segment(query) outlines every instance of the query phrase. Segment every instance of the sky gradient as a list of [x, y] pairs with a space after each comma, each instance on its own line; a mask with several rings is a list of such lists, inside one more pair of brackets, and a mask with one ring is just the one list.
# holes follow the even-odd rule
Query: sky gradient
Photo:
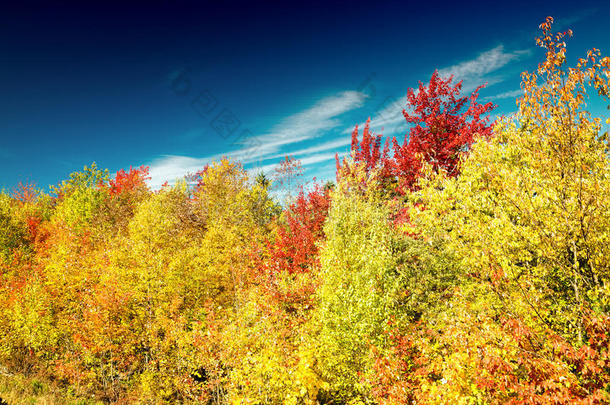
[[[241, 161], [251, 172], [268, 171], [286, 154], [296, 155], [306, 168], [305, 178], [333, 178], [335, 154], [348, 151], [351, 130], [370, 116], [374, 130], [402, 139], [408, 130], [401, 113], [407, 89], [429, 79], [434, 70], [463, 79], [465, 91], [487, 82], [480, 99], [498, 104], [495, 115], [514, 112], [522, 70], [534, 70], [544, 53], [534, 45], [537, 28], [547, 15], [555, 16], [557, 29], [572, 28], [575, 36], [568, 41], [568, 57], [572, 62], [593, 46], [610, 55], [609, 3], [605, 2], [487, 2], [467, 7], [462, 4], [388, 2], [374, 5], [359, 2], [290, 4], [283, 2], [260, 5], [237, 2], [145, 2], [124, 6], [107, 2], [96, 5], [60, 3], [2, 10], [0, 17], [0, 137], [0, 188], [12, 189], [19, 181], [31, 181], [42, 187], [57, 183], [93, 161], [112, 172], [131, 166], [150, 165], [153, 187], [199, 169], [208, 162], [226, 155]], [[605, 115], [608, 111], [593, 105], [594, 114]]]

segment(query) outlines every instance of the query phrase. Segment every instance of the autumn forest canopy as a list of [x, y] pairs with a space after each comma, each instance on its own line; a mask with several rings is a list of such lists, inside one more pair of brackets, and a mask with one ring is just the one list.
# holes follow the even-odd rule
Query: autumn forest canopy
[[610, 404], [610, 142], [604, 128], [610, 118], [589, 113], [591, 101], [610, 107], [610, 58], [594, 48], [570, 65], [566, 56], [571, 31], [554, 33], [550, 16], [541, 26], [537, 43], [546, 55], [535, 70], [523, 73], [516, 113], [492, 120], [493, 104], [478, 101], [479, 90], [464, 93], [460, 77], [444, 77], [438, 73], [408, 92], [403, 114], [411, 129], [404, 138], [386, 139], [366, 124], [353, 130], [350, 156], [336, 160], [336, 181], [294, 189], [300, 173], [299, 161], [286, 157], [272, 176], [250, 176], [239, 162], [223, 158], [175, 183], [153, 191], [147, 184], [147, 166], [110, 173], [92, 164], [46, 192], [28, 183], [0, 195], [0, 399], [16, 404], [28, 395], [53, 395], [58, 403], [77, 403], [439, 404], [468, 403], [547, 404]]

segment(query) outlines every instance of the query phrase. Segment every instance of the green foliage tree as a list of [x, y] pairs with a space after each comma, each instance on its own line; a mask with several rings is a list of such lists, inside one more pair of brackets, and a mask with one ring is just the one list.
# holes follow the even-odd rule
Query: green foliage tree
[[[342, 176], [331, 193], [332, 201], [325, 232], [327, 239], [321, 254], [321, 271], [322, 283], [318, 292], [318, 300], [314, 321], [319, 329], [315, 337], [317, 344], [317, 366], [323, 380], [328, 384], [327, 395], [343, 400], [367, 396], [368, 388], [363, 379], [370, 370], [370, 346], [385, 346], [387, 326], [391, 322], [401, 323], [408, 314], [408, 307], [403, 305], [404, 289], [404, 279], [400, 269], [401, 239], [390, 220], [390, 210], [381, 197], [382, 193], [374, 174], [366, 171], [363, 165], [354, 164], [355, 167], [349, 167], [350, 176]], [[365, 190], [359, 187], [365, 177], [369, 177]], [[344, 166], [349, 166], [350, 162], [346, 161]]]

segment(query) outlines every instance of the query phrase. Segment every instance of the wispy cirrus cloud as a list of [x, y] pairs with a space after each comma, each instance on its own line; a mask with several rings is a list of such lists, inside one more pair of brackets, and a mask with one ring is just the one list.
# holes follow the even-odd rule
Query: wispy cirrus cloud
[[171, 183], [189, 173], [194, 173], [201, 169], [212, 160], [208, 158], [196, 158], [185, 156], [169, 155], [165, 155], [152, 161], [149, 165], [150, 169], [149, 173], [150, 179], [148, 183], [151, 188], [156, 189], [160, 187], [166, 181]]
[[[225, 156], [245, 164], [262, 161], [283, 156], [287, 154], [300, 155], [305, 155], [341, 147], [348, 143], [345, 139], [330, 142], [291, 152], [279, 153], [282, 149], [288, 146], [316, 138], [342, 125], [340, 116], [363, 105], [367, 95], [357, 91], [345, 91], [319, 100], [311, 107], [283, 119], [268, 132], [263, 134], [250, 136], [234, 150], [226, 153], [202, 157], [167, 155], [154, 160], [150, 165], [151, 187], [158, 187], [166, 181], [172, 182], [188, 173], [194, 172], [210, 162]], [[330, 153], [301, 159], [303, 166], [319, 162], [323, 155], [325, 160], [329, 159]]]
[[260, 146], [254, 146], [255, 150], [247, 150], [237, 152], [249, 155], [249, 162], [278, 152], [282, 146], [302, 142], [317, 137], [322, 133], [342, 125], [339, 116], [347, 112], [362, 106], [367, 96], [365, 93], [354, 91], [347, 91], [322, 99], [310, 108], [284, 119], [268, 133], [256, 136], [252, 139], [260, 141]]
[[523, 95], [523, 90], [519, 89], [514, 90], [500, 93], [492, 96], [485, 97], [484, 100], [493, 100], [509, 98], [516, 98], [522, 95]]
[[274, 155], [266, 156], [266, 160], [273, 159], [281, 158], [287, 155], [298, 157], [304, 155], [308, 155], [325, 151], [332, 150], [336, 150], [351, 144], [351, 137], [342, 137], [335, 140], [322, 143], [314, 146], [291, 151], [288, 151], [284, 153], [279, 153]]
[[571, 26], [595, 14], [599, 10], [596, 8], [588, 8], [576, 13], [575, 13], [568, 17], [563, 17], [557, 18], [554, 24], [554, 29], [559, 30], [566, 28], [571, 28]]
[[[439, 75], [443, 77], [454, 75], [456, 79], [465, 81], [475, 79], [481, 80], [487, 75], [502, 68], [508, 64], [530, 54], [529, 50], [506, 51], [504, 45], [501, 44], [487, 51], [480, 53], [476, 58], [453, 65], [439, 70]], [[502, 80], [498, 78], [495, 80]]]

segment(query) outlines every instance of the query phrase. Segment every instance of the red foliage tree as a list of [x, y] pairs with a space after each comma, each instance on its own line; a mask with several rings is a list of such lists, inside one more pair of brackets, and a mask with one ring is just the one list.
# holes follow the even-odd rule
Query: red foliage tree
[[[317, 275], [314, 271], [319, 264], [319, 243], [324, 237], [323, 226], [329, 210], [330, 204], [329, 189], [317, 184], [308, 193], [301, 189], [294, 201], [283, 213], [283, 219], [276, 230], [275, 237], [266, 243], [264, 247], [254, 247], [250, 255], [254, 278], [262, 288], [261, 292], [266, 296], [265, 303], [265, 310], [277, 314], [277, 309], [291, 313], [297, 308], [311, 308], [317, 286]], [[294, 280], [301, 277], [301, 282], [293, 283], [282, 286], [282, 281], [287, 277]], [[288, 315], [287, 322], [302, 322], [302, 318], [298, 316], [294, 318]]]
[[315, 185], [313, 190], [307, 193], [301, 190], [295, 200], [284, 213], [285, 226], [279, 227], [276, 240], [271, 247], [271, 259], [269, 266], [272, 272], [282, 269], [292, 273], [308, 271], [318, 261], [317, 254], [318, 250], [317, 243], [324, 236], [323, 227], [330, 205], [329, 192], [319, 185]]
[[457, 175], [460, 155], [467, 151], [473, 141], [476, 134], [486, 137], [491, 135], [493, 124], [489, 124], [489, 117], [482, 117], [496, 107], [491, 103], [477, 104], [478, 92], [484, 85], [479, 86], [468, 96], [460, 97], [462, 81], [452, 86], [453, 76], [443, 80], [435, 70], [427, 86], [420, 82], [418, 90], [409, 89], [407, 93], [407, 109], [402, 110], [407, 123], [415, 125], [406, 136], [402, 145], [393, 138], [394, 164], [394, 171], [402, 191], [414, 189], [421, 170], [421, 158], [436, 170], [443, 169], [451, 176]]
[[[382, 179], [388, 179], [392, 177], [392, 162], [389, 156], [389, 144], [386, 140], [383, 150], [381, 148], [383, 135], [379, 134], [374, 134], [370, 128], [370, 117], [365, 124], [362, 134], [362, 141], [359, 140], [359, 129], [357, 124], [352, 133], [351, 149], [354, 161], [365, 165], [367, 173], [375, 168], [380, 167]], [[339, 173], [341, 167], [345, 165], [345, 158], [342, 163], [336, 154], [337, 173]]]
[[146, 187], [146, 180], [150, 179], [148, 166], [141, 166], [138, 168], [134, 168], [130, 166], [129, 172], [122, 169], [117, 172], [115, 178], [109, 180], [109, 191], [111, 195], [117, 195], [126, 192], [135, 190], [142, 187]]
[[[491, 136], [493, 125], [486, 114], [496, 107], [491, 103], [481, 104], [477, 102], [479, 90], [485, 85], [478, 86], [469, 96], [460, 96], [462, 88], [462, 81], [452, 85], [453, 77], [442, 79], [435, 70], [427, 86], [420, 82], [418, 90], [409, 89], [407, 93], [407, 108], [402, 110], [407, 123], [414, 125], [405, 137], [402, 145], [393, 137], [393, 152], [391, 157], [387, 141], [382, 151], [382, 135], [373, 133], [370, 128], [370, 118], [366, 123], [360, 141], [357, 125], [352, 134], [351, 150], [355, 162], [365, 164], [367, 172], [378, 166], [381, 171], [381, 177], [388, 185], [390, 180], [397, 180], [397, 192], [402, 195], [407, 191], [415, 189], [417, 181], [421, 173], [423, 161], [430, 164], [434, 170], [444, 170], [451, 176], [457, 175], [460, 156], [468, 150], [472, 143], [476, 134], [485, 137]], [[337, 174], [344, 163], [337, 158]]]

